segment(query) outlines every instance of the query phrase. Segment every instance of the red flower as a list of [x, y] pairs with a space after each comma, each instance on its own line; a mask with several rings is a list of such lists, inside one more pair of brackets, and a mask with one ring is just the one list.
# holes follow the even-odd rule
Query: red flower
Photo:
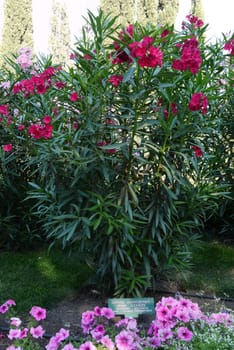
[[31, 136], [36, 139], [48, 139], [52, 137], [52, 129], [53, 129], [52, 125], [48, 124], [44, 124], [36, 123], [37, 124], [33, 124], [30, 126], [28, 131]]
[[7, 145], [3, 145], [2, 147], [4, 151], [4, 152], [8, 152], [12, 151], [12, 144], [5, 144]]
[[199, 158], [203, 156], [203, 152], [201, 148], [197, 146], [192, 146], [192, 147], [194, 151], [194, 155], [195, 153], [196, 158]]
[[194, 75], [198, 72], [202, 62], [200, 51], [198, 47], [198, 42], [196, 38], [190, 38], [192, 39], [187, 39], [182, 46], [181, 58], [180, 60], [178, 59], [174, 60], [172, 64], [172, 68], [183, 71], [188, 70], [190, 70]]
[[42, 119], [42, 122], [45, 124], [50, 124], [52, 120], [50, 116], [45, 115]]
[[59, 90], [64, 88], [66, 85], [67, 84], [61, 81], [57, 81], [56, 83], [55, 81], [55, 85]]
[[121, 75], [112, 75], [109, 79], [109, 81], [113, 86], [118, 87], [118, 85], [122, 82], [123, 78]]
[[138, 58], [138, 62], [141, 67], [155, 67], [159, 65], [160, 66], [162, 65], [163, 55], [163, 54], [160, 48], [152, 46], [153, 41], [153, 37], [146, 37], [140, 42], [136, 42], [129, 44], [128, 48], [130, 49], [131, 56], [135, 58]]
[[70, 100], [73, 102], [77, 102], [75, 101], [79, 100], [79, 97], [77, 92], [75, 91], [70, 94]]
[[163, 38], [169, 35], [170, 33], [171, 32], [167, 29], [166, 29], [164, 30], [163, 30], [161, 34], [161, 38]]
[[8, 105], [0, 105], [0, 114], [4, 115], [8, 115], [9, 114]]
[[234, 39], [232, 39], [225, 43], [224, 48], [224, 50], [230, 51], [230, 54], [233, 55], [234, 55]]
[[195, 16], [191, 14], [187, 15], [186, 17], [190, 23], [195, 27], [193, 28], [198, 28], [204, 25], [204, 22], [196, 16]]
[[206, 114], [208, 110], [208, 100], [207, 96], [206, 96], [202, 93], [195, 93], [193, 94], [188, 107], [190, 109], [188, 110], [195, 111], [200, 110], [202, 114]]

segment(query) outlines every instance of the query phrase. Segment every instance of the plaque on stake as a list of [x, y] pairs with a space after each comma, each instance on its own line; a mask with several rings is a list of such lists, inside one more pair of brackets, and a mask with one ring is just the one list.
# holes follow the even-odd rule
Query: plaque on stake
[[154, 298], [111, 298], [113, 299], [108, 299], [108, 307], [112, 309], [115, 313], [117, 315], [122, 315], [125, 317], [131, 317], [136, 318], [141, 315], [152, 315], [155, 313]]

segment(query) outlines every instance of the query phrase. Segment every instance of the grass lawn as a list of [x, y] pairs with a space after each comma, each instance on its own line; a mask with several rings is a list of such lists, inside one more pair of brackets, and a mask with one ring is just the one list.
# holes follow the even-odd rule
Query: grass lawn
[[193, 250], [193, 267], [191, 272], [188, 276], [188, 280], [182, 282], [183, 286], [187, 289], [204, 292], [206, 294], [214, 295], [218, 297], [225, 297], [234, 298], [234, 247], [228, 246], [216, 241], [212, 241], [208, 242], [202, 242], [201, 248]]
[[[45, 250], [19, 253], [13, 252], [0, 252], [0, 304], [4, 302], [8, 299], [14, 299], [18, 305], [16, 310], [23, 312], [30, 309], [32, 305], [37, 305], [48, 308], [55, 305], [55, 303], [78, 290], [84, 285], [90, 275], [90, 271], [87, 266], [79, 264], [75, 255], [70, 255], [60, 250], [54, 249], [49, 253]], [[198, 292], [202, 292], [220, 297], [226, 296], [227, 297], [234, 298], [234, 247], [226, 246], [220, 242], [202, 242], [202, 249], [197, 249], [193, 251], [193, 268], [186, 281], [181, 282], [182, 286], [187, 290], [192, 290]]]
[[49, 254], [47, 250], [24, 252], [19, 253], [13, 252], [0, 252], [0, 304], [4, 302], [8, 299], [15, 299], [17, 306], [17, 310], [22, 311], [28, 310], [33, 305], [37, 305], [48, 308], [64, 297], [79, 289], [87, 279], [89, 275], [89, 271], [88, 267], [78, 263], [75, 256], [68, 256], [68, 254], [59, 250], [52, 250]]

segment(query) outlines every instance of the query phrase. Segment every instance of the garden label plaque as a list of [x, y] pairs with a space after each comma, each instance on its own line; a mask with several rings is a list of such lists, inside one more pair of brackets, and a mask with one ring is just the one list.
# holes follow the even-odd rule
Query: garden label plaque
[[108, 299], [108, 307], [112, 309], [115, 313], [117, 315], [123, 315], [126, 317], [131, 317], [136, 318], [140, 315], [153, 315], [155, 312], [154, 299], [152, 298], [111, 298], [113, 299]]

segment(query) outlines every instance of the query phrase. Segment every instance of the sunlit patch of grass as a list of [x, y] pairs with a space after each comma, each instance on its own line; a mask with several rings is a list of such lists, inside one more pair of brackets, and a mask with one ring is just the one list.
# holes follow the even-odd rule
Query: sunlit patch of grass
[[24, 311], [28, 309], [33, 305], [39, 305], [43, 307], [50, 307], [66, 296], [78, 290], [88, 278], [90, 271], [88, 267], [79, 263], [74, 255], [69, 256], [61, 250], [54, 250], [50, 253], [43, 251], [25, 252], [20, 253], [12, 252], [2, 252], [0, 255], [0, 304], [10, 298], [15, 300], [19, 311]]

